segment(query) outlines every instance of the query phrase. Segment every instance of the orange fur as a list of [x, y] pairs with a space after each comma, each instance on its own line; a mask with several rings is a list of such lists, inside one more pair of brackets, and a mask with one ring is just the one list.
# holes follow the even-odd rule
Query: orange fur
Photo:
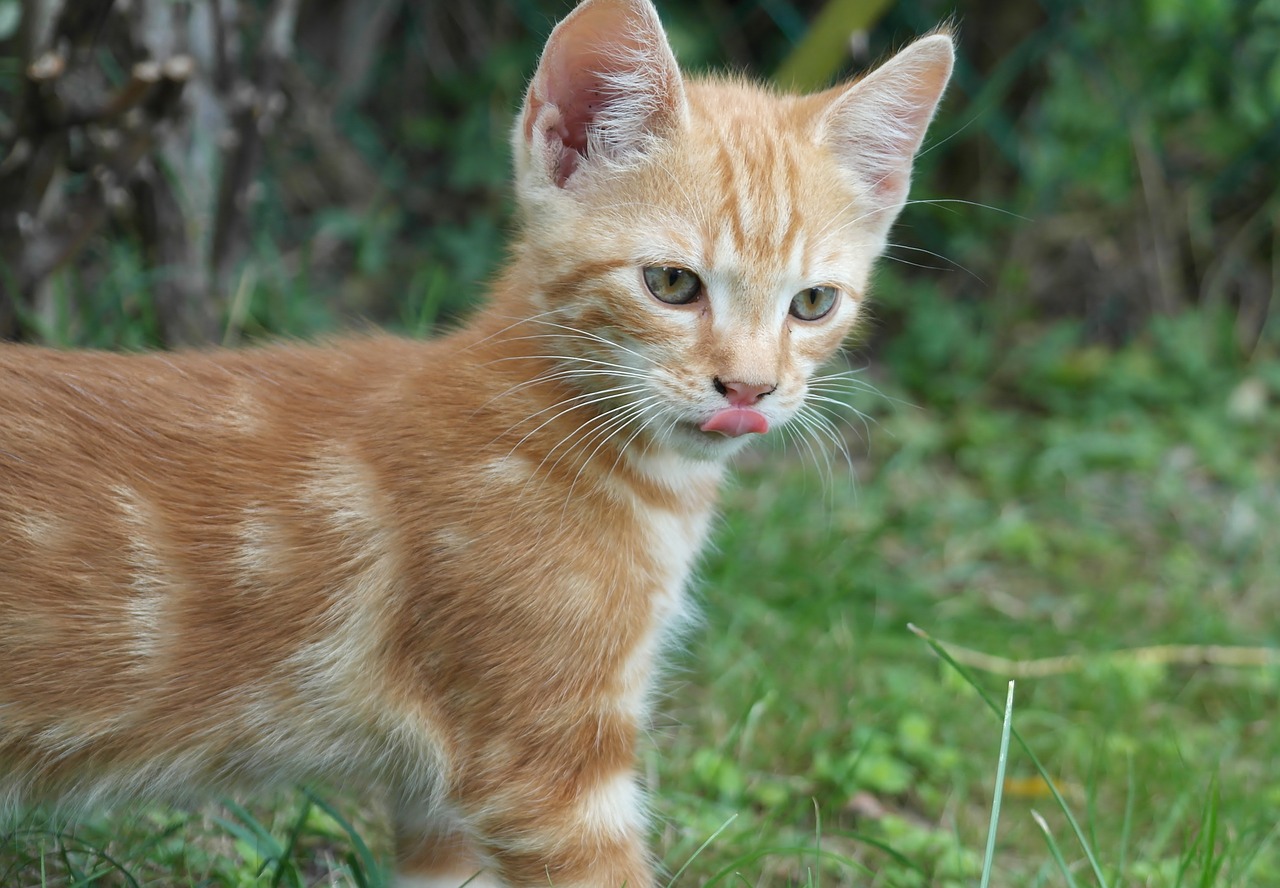
[[[129, 356], [5, 346], [0, 355], [0, 801], [60, 799], [79, 804], [307, 779], [383, 787], [394, 802], [403, 885], [458, 885], [482, 866], [499, 885], [650, 886], [641, 794], [632, 775], [635, 737], [647, 718], [649, 685], [663, 641], [686, 613], [682, 590], [705, 535], [726, 459], [747, 439], [700, 430], [708, 422], [782, 425], [802, 410], [809, 378], [854, 326], [872, 264], [903, 201], [910, 163], [950, 71], [950, 41], [927, 37], [861, 83], [806, 97], [781, 96], [737, 81], [683, 79], [648, 0], [587, 0], [553, 32], [514, 134], [523, 233], [488, 305], [465, 330], [429, 343], [374, 336], [325, 345]], [[642, 269], [696, 275], [701, 287], [685, 305], [659, 301]], [[840, 291], [829, 313], [813, 321], [788, 313], [794, 296]]]

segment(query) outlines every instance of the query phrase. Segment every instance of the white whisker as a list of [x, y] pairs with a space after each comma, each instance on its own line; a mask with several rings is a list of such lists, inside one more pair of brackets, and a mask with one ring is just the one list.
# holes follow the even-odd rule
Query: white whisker
[[[558, 411], [528, 432], [515, 443], [504, 458], [509, 458], [527, 441], [538, 432], [561, 417], [575, 410], [617, 400], [613, 394], [589, 393], [564, 401], [559, 401], [528, 417], [523, 418], [505, 430], [490, 442], [492, 444], [511, 432], [522, 424], [547, 411], [556, 410]], [[590, 399], [577, 403], [567, 403], [579, 397]], [[628, 394], [639, 387], [624, 387]], [[591, 423], [596, 417], [586, 420]]]

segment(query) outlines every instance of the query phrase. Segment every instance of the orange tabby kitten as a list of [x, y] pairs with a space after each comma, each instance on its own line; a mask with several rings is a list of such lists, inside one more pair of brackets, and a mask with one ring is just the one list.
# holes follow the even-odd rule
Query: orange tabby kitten
[[951, 71], [952, 46], [943, 34], [922, 38], [865, 79], [812, 96], [785, 96], [729, 79], [691, 80], [681, 75], [650, 0], [586, 0], [553, 31], [513, 131], [522, 232], [488, 306], [464, 330], [428, 344], [375, 336], [322, 345], [130, 356], [0, 347], [0, 793], [8, 804], [51, 798], [77, 805], [314, 779], [383, 786], [394, 801], [400, 886], [457, 886], [481, 871], [473, 886], [652, 886], [643, 797], [633, 774], [633, 752], [662, 640], [686, 613], [683, 586], [705, 538], [726, 459], [753, 436], [788, 422], [803, 408], [808, 379], [856, 323], [871, 267], [906, 196], [911, 163]]

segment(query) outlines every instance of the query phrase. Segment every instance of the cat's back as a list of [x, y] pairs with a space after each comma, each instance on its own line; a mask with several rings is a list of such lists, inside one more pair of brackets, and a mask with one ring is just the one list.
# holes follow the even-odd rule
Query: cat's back
[[[337, 412], [356, 395], [367, 394], [391, 382], [388, 371], [427, 359], [430, 346], [386, 336], [347, 340], [333, 345], [282, 344], [237, 350], [217, 349], [129, 354], [100, 351], [71, 351], [27, 345], [0, 345], [0, 438], [12, 440], [63, 424], [64, 434], [85, 424], [136, 430], [165, 425], [175, 428], [198, 423], [201, 434], [209, 434], [221, 422], [232, 432], [247, 433], [265, 424], [264, 420], [308, 412]], [[45, 422], [32, 422], [43, 415]]]
[[[62, 488], [109, 483], [163, 484], [166, 499], [187, 486], [211, 483], [213, 475], [246, 481], [282, 472], [338, 439], [360, 442], [377, 436], [380, 412], [393, 416], [412, 395], [413, 380], [438, 359], [436, 345], [382, 336], [352, 339], [330, 345], [276, 345], [248, 349], [136, 354], [59, 350], [27, 346], [0, 346], [0, 502], [8, 496], [29, 496], [20, 481], [44, 478]], [[414, 405], [415, 409], [431, 413], [431, 403]]]
[[[376, 719], [361, 714], [383, 665], [364, 647], [378, 642], [367, 614], [386, 613], [403, 580], [394, 570], [401, 545], [386, 502], [388, 486], [364, 451], [414, 399], [410, 380], [431, 365], [438, 346], [372, 336], [327, 346], [281, 345], [255, 349], [131, 355], [0, 346], [0, 758], [26, 777], [16, 784], [0, 778], [0, 797], [31, 783], [57, 793], [78, 768], [109, 768], [135, 783], [170, 785], [168, 770], [208, 783], [275, 771], [277, 755], [293, 776], [360, 763], [349, 747], [377, 735]], [[111, 790], [89, 783], [89, 794]]]
[[[260, 348], [129, 355], [20, 346], [0, 346], [0, 544], [10, 555], [8, 569], [0, 574], [0, 594], [20, 587], [49, 588], [74, 584], [74, 563], [84, 563], [98, 590], [111, 590], [113, 576], [135, 587], [150, 561], [163, 561], [190, 572], [223, 571], [218, 577], [201, 576], [187, 584], [221, 589], [245, 582], [231, 575], [240, 560], [229, 553], [253, 549], [246, 541], [260, 516], [281, 528], [312, 526], [316, 509], [310, 498], [351, 499], [353, 484], [322, 483], [330, 464], [362, 462], [354, 454], [377, 442], [410, 406], [427, 414], [418, 421], [429, 429], [431, 406], [414, 404], [413, 380], [431, 360], [431, 346], [389, 337], [369, 337], [329, 346], [279, 345]], [[169, 555], [143, 558], [136, 551], [163, 544]], [[294, 549], [307, 542], [300, 531]]]

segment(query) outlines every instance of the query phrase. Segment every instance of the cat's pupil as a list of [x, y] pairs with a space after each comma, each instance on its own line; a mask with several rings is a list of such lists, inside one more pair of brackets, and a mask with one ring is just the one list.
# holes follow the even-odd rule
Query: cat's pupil
[[812, 321], [820, 319], [829, 313], [834, 306], [837, 295], [837, 289], [831, 286], [815, 286], [802, 291], [793, 298], [790, 310], [791, 314], [799, 319]]
[[657, 266], [645, 268], [643, 274], [646, 285], [653, 296], [664, 303], [674, 305], [684, 305], [696, 300], [702, 292], [702, 283], [699, 277], [689, 270], [673, 266]]

